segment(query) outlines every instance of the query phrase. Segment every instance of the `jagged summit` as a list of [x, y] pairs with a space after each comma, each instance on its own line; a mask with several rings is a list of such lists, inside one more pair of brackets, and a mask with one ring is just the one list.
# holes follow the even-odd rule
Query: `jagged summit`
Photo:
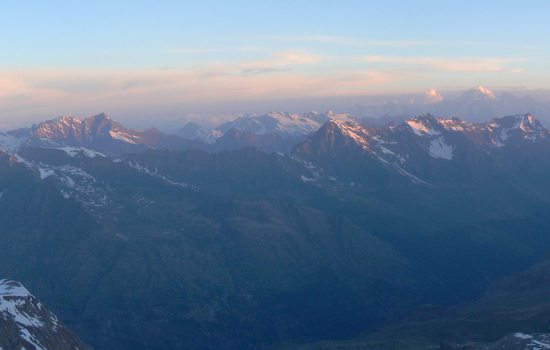
[[22, 143], [24, 146], [57, 148], [62, 147], [83, 147], [92, 150], [109, 154], [137, 151], [152, 147], [160, 146], [172, 148], [176, 148], [185, 143], [185, 139], [174, 135], [167, 135], [152, 127], [143, 131], [131, 129], [115, 121], [105, 113], [101, 113], [82, 119], [72, 116], [65, 116], [45, 121], [30, 129], [29, 134], [17, 139], [23, 141], [18, 144], [7, 136], [15, 137], [11, 135], [7, 135], [4, 142], [0, 136], [0, 142], [7, 145], [16, 144], [9, 149], [16, 150]]
[[488, 147], [504, 145], [507, 139], [517, 134], [525, 139], [538, 140], [548, 136], [548, 130], [544, 128], [540, 121], [530, 114], [525, 114], [498, 118], [486, 123], [475, 124], [456, 118], [448, 118], [438, 117], [432, 114], [424, 114], [406, 120], [397, 126], [388, 126], [381, 128], [366, 127], [354, 120], [341, 120], [331, 119], [311, 138], [321, 138], [325, 140], [334, 140], [336, 134], [348, 138], [366, 149], [370, 149], [373, 144], [382, 143], [394, 145], [403, 143], [406, 135], [411, 133], [415, 136], [430, 141], [438, 138], [440, 144], [447, 136], [460, 134], [476, 143], [481, 143]]
[[[67, 144], [71, 146], [83, 145], [87, 145], [99, 137], [114, 137], [120, 134], [116, 133], [125, 130], [121, 125], [114, 122], [104, 114], [94, 116], [83, 119], [71, 116], [64, 116], [40, 123], [32, 135], [34, 139], [54, 145], [60, 145]], [[134, 141], [128, 138], [128, 141]]]
[[487, 129], [492, 133], [498, 142], [503, 143], [507, 140], [513, 138], [520, 138], [530, 140], [534, 142], [545, 138], [549, 136], [549, 132], [542, 124], [539, 120], [529, 113], [524, 114], [514, 115], [494, 119], [490, 122], [486, 124]]
[[402, 123], [406, 126], [418, 136], [424, 136], [428, 135], [430, 136], [437, 135], [443, 132], [462, 132], [474, 129], [475, 125], [469, 122], [456, 118], [447, 118], [437, 117], [432, 114], [423, 115], [411, 118]]
[[493, 119], [492, 122], [501, 126], [509, 128], [519, 128], [525, 131], [528, 130], [539, 130], [543, 128], [542, 123], [535, 117], [529, 113], [524, 114], [520, 114], [507, 116]]
[[427, 114], [425, 115], [419, 116], [409, 119], [404, 122], [404, 125], [408, 126], [416, 135], [420, 136], [429, 135], [433, 135], [438, 134], [437, 129], [439, 125], [437, 118], [431, 114]]
[[434, 136], [447, 133], [460, 133], [467, 137], [477, 139], [479, 142], [480, 135], [485, 135], [488, 145], [493, 145], [502, 146], [510, 139], [516, 138], [537, 141], [545, 138], [549, 136], [549, 132], [538, 119], [529, 113], [496, 118], [488, 122], [480, 123], [476, 124], [456, 118], [443, 118], [428, 114], [408, 119], [402, 123], [418, 136]]

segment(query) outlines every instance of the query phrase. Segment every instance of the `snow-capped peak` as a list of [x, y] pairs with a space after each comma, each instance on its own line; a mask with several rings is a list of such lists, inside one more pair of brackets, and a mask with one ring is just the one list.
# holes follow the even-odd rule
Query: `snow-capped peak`
[[494, 119], [490, 122], [486, 124], [486, 128], [492, 136], [493, 142], [498, 145], [503, 145], [504, 141], [512, 137], [519, 137], [533, 141], [533, 142], [546, 137], [550, 135], [548, 131], [540, 122], [540, 121], [528, 112], [527, 114], [513, 115]]
[[499, 127], [509, 129], [520, 129], [525, 132], [535, 130], [540, 130], [544, 128], [538, 119], [528, 113], [526, 114], [512, 115], [494, 119], [490, 122], [488, 124], [489, 127], [494, 128]]
[[358, 123], [353, 121], [345, 120], [331, 119], [328, 121], [328, 125], [331, 125], [339, 130], [345, 136], [352, 140], [363, 148], [368, 150], [370, 147], [368, 140], [369, 136], [369, 130], [364, 127]]
[[496, 99], [496, 95], [490, 90], [489, 89], [482, 86], [477, 87], [464, 92], [462, 95], [462, 100], [467, 101], [481, 101], [494, 100]]
[[336, 120], [347, 121], [356, 122], [356, 118], [351, 115], [347, 113], [338, 113], [331, 110], [330, 110], [325, 113], [326, 117], [331, 120]]
[[306, 135], [316, 131], [328, 120], [340, 120], [349, 121], [356, 120], [351, 115], [343, 113], [337, 113], [330, 111], [325, 113], [313, 112], [301, 114], [297, 113], [277, 112], [273, 111], [262, 115], [251, 114], [242, 116], [236, 119], [223, 124], [214, 129], [213, 133], [219, 136], [224, 134], [231, 129], [250, 132], [259, 135], [275, 134], [282, 137], [294, 137]]
[[425, 91], [424, 95], [428, 103], [435, 103], [440, 102], [443, 100], [443, 96], [435, 89], [430, 89], [426, 91]]
[[4, 279], [0, 280], [0, 297], [4, 298], [7, 297], [26, 297], [31, 296], [30, 292], [22, 285], [16, 281], [12, 281]]
[[74, 116], [65, 115], [57, 118], [56, 121], [62, 124], [69, 125], [82, 123], [82, 121], [78, 118]]
[[490, 90], [482, 86], [478, 86], [476, 89], [478, 92], [485, 96], [489, 98], [494, 99], [496, 98], [495, 94]]
[[88, 146], [98, 139], [109, 139], [129, 144], [139, 144], [146, 133], [129, 129], [114, 121], [104, 113], [99, 114], [83, 119], [72, 116], [64, 116], [43, 122], [38, 125], [31, 136], [30, 142], [35, 145], [60, 147], [58, 146], [74, 146], [79, 147], [84, 145]]

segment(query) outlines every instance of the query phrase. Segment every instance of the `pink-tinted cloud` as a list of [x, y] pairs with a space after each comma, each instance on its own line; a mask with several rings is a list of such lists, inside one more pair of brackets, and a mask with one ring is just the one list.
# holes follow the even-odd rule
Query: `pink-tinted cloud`
[[466, 58], [462, 57], [452, 58], [420, 57], [384, 56], [369, 56], [364, 60], [369, 63], [381, 63], [396, 66], [418, 66], [437, 70], [457, 72], [496, 72], [511, 71], [518, 68], [510, 67], [510, 65], [519, 61], [517, 59], [499, 58]]

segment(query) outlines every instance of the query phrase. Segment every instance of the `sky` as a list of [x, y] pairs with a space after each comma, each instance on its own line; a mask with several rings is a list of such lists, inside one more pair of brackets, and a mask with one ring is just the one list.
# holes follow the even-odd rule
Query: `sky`
[[152, 120], [177, 120], [189, 115], [219, 115], [288, 108], [305, 109], [314, 106], [316, 101], [385, 96], [423, 91], [428, 89], [457, 90], [483, 85], [496, 89], [517, 91], [547, 89], [550, 78], [550, 0], [494, 1], [425, 1], [388, 0], [384, 1], [312, 0], [154, 1], [59, 1], [22, 1], [0, 0], [0, 126], [34, 121], [65, 114], [85, 116], [105, 111], [120, 119], [146, 123]]

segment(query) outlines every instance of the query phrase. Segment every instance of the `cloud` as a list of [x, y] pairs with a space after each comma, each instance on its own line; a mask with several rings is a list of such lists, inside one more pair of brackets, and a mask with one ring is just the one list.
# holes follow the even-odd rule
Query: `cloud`
[[339, 45], [358, 47], [391, 47], [404, 48], [435, 45], [437, 42], [421, 40], [372, 40], [361, 38], [330, 35], [294, 35], [290, 36], [272, 36], [262, 37], [262, 40], [268, 40], [288, 42], [320, 43], [326, 44]]
[[[518, 84], [524, 83], [521, 69], [513, 66], [521, 60], [501, 58], [454, 58], [375, 56], [361, 57], [347, 65], [331, 56], [320, 56], [306, 50], [284, 50], [271, 53], [254, 60], [207, 62], [190, 66], [173, 66], [168, 69], [161, 68], [139, 69], [0, 69], [0, 109], [5, 117], [19, 115], [36, 115], [37, 120], [61, 114], [89, 114], [102, 110], [110, 111], [131, 110], [180, 110], [185, 106], [209, 106], [213, 104], [221, 106], [240, 101], [260, 101], [332, 96], [344, 96], [402, 92], [447, 83], [448, 75], [440, 72], [502, 72], [516, 75]], [[466, 84], [478, 75], [459, 74], [452, 82]], [[495, 76], [500, 79], [504, 74]]]
[[364, 60], [369, 63], [377, 63], [401, 66], [413, 66], [436, 70], [455, 72], [468, 72], [472, 73], [479, 72], [496, 72], [513, 71], [518, 68], [510, 68], [509, 65], [519, 61], [518, 59], [498, 58], [465, 58], [461, 57], [457, 58], [414, 57], [388, 56], [369, 56]]
[[246, 76], [250, 76], [264, 74], [270, 73], [279, 72], [289, 71], [290, 69], [279, 68], [271, 67], [265, 67], [263, 68], [245, 68], [241, 69], [241, 74]]
[[195, 54], [214, 53], [219, 52], [222, 50], [215, 48], [172, 48], [167, 50], [170, 53], [178, 53], [191, 54]]
[[207, 64], [185, 68], [163, 69], [136, 69], [120, 70], [98, 69], [50, 69], [0, 70], [0, 104], [3, 116], [34, 115], [36, 121], [57, 115], [68, 114], [88, 115], [101, 110], [111, 111], [124, 110], [149, 110], [153, 109], [166, 110], [167, 106], [192, 106], [218, 104], [235, 101], [278, 100], [306, 97], [336, 96], [350, 94], [363, 94], [389, 78], [384, 74], [372, 71], [355, 70], [343, 71], [304, 71], [296, 68], [303, 65], [314, 65], [322, 61], [319, 57], [300, 51], [284, 51], [263, 60], [230, 64]]
[[279, 60], [281, 64], [315, 64], [321, 62], [321, 57], [313, 55], [307, 52], [303, 51], [302, 52], [296, 51], [290, 51], [286, 52], [282, 52], [276, 55]]
[[314, 55], [306, 51], [282, 51], [274, 54], [266, 59], [245, 61], [236, 65], [237, 69], [241, 75], [256, 75], [277, 72], [291, 71], [294, 66], [314, 65], [323, 61], [322, 57]]
[[0, 98], [5, 97], [21, 94], [23, 92], [28, 89], [28, 85], [22, 80], [15, 77], [0, 77]]

